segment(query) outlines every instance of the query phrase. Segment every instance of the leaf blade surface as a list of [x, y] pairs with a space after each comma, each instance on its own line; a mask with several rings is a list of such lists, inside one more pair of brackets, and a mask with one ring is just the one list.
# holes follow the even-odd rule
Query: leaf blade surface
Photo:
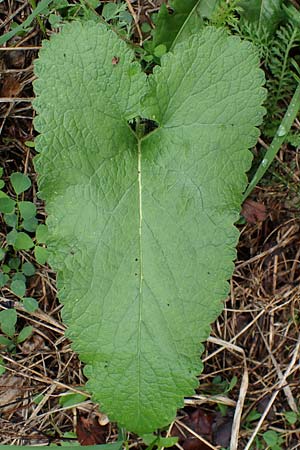
[[[259, 106], [264, 95], [261, 89], [262, 76], [249, 45], [210, 29], [176, 46], [175, 51], [162, 58], [162, 64], [148, 80], [133, 61], [133, 54], [113, 33], [98, 25], [72, 24], [45, 46], [35, 70], [40, 80], [34, 85], [38, 98], [34, 105], [39, 115], [35, 125], [41, 134], [37, 140], [37, 149], [41, 152], [36, 161], [40, 189], [47, 203], [51, 264], [58, 272], [60, 299], [64, 305], [63, 318], [69, 327], [68, 335], [86, 367], [88, 386], [109, 416], [132, 431], [143, 434], [169, 424], [184, 395], [192, 395], [201, 369], [199, 342], [207, 339], [210, 324], [220, 312], [228, 289], [227, 279], [231, 276], [238, 234], [233, 224], [237, 217], [251, 157], [247, 149], [258, 138], [255, 128], [264, 113]], [[143, 138], [137, 138], [126, 122], [140, 114], [159, 123], [159, 128]]]

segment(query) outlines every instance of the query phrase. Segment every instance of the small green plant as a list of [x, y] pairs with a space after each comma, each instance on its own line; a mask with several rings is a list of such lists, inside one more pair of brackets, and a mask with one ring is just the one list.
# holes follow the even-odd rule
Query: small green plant
[[286, 421], [289, 425], [295, 425], [300, 419], [300, 412], [291, 411], [287, 411], [283, 413], [284, 417]]
[[[3, 189], [6, 187], [4, 180], [0, 178], [0, 211], [7, 229], [6, 239], [2, 243], [0, 250], [0, 288], [7, 286], [23, 305], [26, 312], [34, 312], [38, 307], [38, 302], [34, 298], [26, 296], [26, 285], [27, 279], [34, 275], [36, 270], [33, 264], [27, 260], [27, 256], [22, 252], [27, 252], [33, 249], [36, 261], [41, 264], [45, 264], [47, 257], [47, 251], [44, 245], [47, 234], [47, 226], [38, 223], [36, 206], [33, 202], [24, 200], [24, 194], [31, 186], [31, 180], [27, 175], [17, 172], [10, 174], [10, 182], [11, 190], [7, 185], [7, 192], [13, 191], [13, 194], [6, 194]], [[8, 350], [14, 349], [16, 345], [24, 341], [31, 333], [33, 327], [25, 327], [16, 335], [17, 312], [13, 307], [0, 312], [0, 328], [5, 336], [0, 336], [0, 343], [7, 346]], [[0, 177], [4, 176], [2, 167], [0, 170]]]
[[14, 308], [11, 308], [0, 311], [0, 326], [1, 330], [4, 335], [0, 335], [0, 346], [6, 346], [7, 350], [11, 352], [15, 351], [16, 346], [26, 340], [32, 334], [33, 328], [32, 326], [26, 326], [22, 328], [20, 332], [16, 332], [17, 317], [17, 313]]
[[147, 449], [145, 450], [151, 450], [154, 448], [158, 450], [165, 448], [173, 447], [177, 443], [178, 439], [177, 437], [162, 437], [160, 434], [156, 435], [152, 434], [148, 434], [146, 435], [142, 435], [143, 442], [147, 445]]
[[[31, 186], [31, 180], [27, 175], [17, 172], [10, 174], [10, 181], [14, 194], [10, 196], [1, 190], [5, 187], [4, 181], [0, 179], [0, 211], [3, 215], [4, 222], [10, 230], [7, 234], [6, 239], [6, 246], [2, 247], [0, 253], [0, 257], [3, 261], [5, 257], [12, 255], [11, 248], [15, 253], [22, 250], [27, 251], [34, 249], [36, 261], [40, 264], [44, 264], [47, 259], [47, 251], [44, 246], [47, 235], [47, 226], [38, 223], [36, 206], [33, 202], [24, 200], [23, 195]], [[2, 265], [2, 272], [9, 273], [10, 269], [28, 276], [33, 275], [35, 271], [33, 265], [27, 262], [21, 265], [21, 260], [16, 257], [8, 259], [8, 264]], [[0, 170], [0, 178], [3, 174], [2, 167]], [[22, 276], [16, 275], [22, 281]], [[33, 233], [36, 236], [32, 237]]]
[[268, 430], [262, 434], [262, 437], [264, 441], [267, 445], [267, 449], [265, 450], [283, 450], [282, 444], [284, 443], [284, 438], [277, 432], [273, 430]]

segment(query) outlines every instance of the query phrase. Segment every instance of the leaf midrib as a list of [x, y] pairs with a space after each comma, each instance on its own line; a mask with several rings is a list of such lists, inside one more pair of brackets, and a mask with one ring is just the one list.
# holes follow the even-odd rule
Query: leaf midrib
[[138, 171], [138, 197], [139, 219], [139, 281], [139, 313], [138, 336], [138, 400], [138, 417], [140, 417], [140, 407], [141, 385], [141, 339], [142, 309], [142, 303], [143, 295], [142, 291], [143, 279], [143, 263], [142, 240], [142, 222], [143, 218], [142, 203], [142, 159], [141, 146], [142, 142], [139, 137], [137, 140], [138, 153], [137, 151], [138, 159], [137, 169]]

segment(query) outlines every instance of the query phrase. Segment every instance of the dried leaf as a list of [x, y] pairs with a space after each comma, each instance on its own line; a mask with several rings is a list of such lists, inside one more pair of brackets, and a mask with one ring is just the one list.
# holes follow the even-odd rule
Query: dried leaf
[[104, 444], [106, 441], [109, 426], [107, 425], [101, 426], [99, 423], [98, 417], [94, 415], [86, 417], [79, 416], [76, 428], [76, 431], [79, 443], [83, 446], [93, 445], [100, 444]]
[[241, 213], [244, 217], [248, 223], [254, 224], [258, 222], [264, 221], [267, 217], [266, 208], [262, 203], [247, 199], [243, 204]]

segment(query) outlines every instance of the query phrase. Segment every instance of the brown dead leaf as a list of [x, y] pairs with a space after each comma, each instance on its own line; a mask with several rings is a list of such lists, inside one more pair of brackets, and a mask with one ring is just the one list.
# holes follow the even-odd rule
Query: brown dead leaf
[[20, 345], [21, 352], [25, 355], [27, 355], [35, 353], [45, 347], [45, 342], [42, 336], [41, 336], [37, 334], [33, 334], [30, 338], [25, 341], [22, 345]]
[[[202, 437], [207, 441], [211, 442], [212, 436], [212, 426], [214, 418], [214, 414], [208, 414], [199, 407], [191, 412], [181, 419], [180, 423], [181, 422], [197, 434]], [[209, 448], [206, 444], [184, 428], [181, 429], [180, 425], [175, 424], [170, 435], [177, 436], [179, 440], [179, 443], [184, 450], [209, 450]]]
[[252, 201], [254, 200], [248, 199], [243, 203], [241, 213], [244, 217], [248, 223], [254, 224], [258, 222], [264, 221], [267, 217], [266, 208], [263, 203]]
[[17, 406], [16, 405], [18, 400], [22, 400], [23, 395], [24, 391], [23, 386], [25, 382], [25, 379], [20, 377], [15, 376], [8, 372], [0, 377], [0, 405], [1, 413], [8, 412], [15, 410]]
[[0, 93], [0, 97], [10, 98], [15, 97], [17, 97], [20, 93], [22, 91], [23, 87], [19, 80], [14, 76], [11, 74], [7, 74], [2, 80]]
[[217, 445], [225, 448], [229, 447], [231, 438], [232, 431], [233, 417], [233, 412], [229, 409], [224, 417], [218, 412], [216, 413], [215, 420], [213, 426], [213, 441], [214, 445]]
[[80, 415], [77, 422], [76, 431], [79, 443], [83, 446], [93, 445], [100, 444], [104, 444], [108, 435], [109, 428], [109, 424], [102, 426], [100, 425], [97, 415], [91, 415], [87, 417]]
[[22, 69], [25, 65], [25, 51], [16, 50], [12, 50], [12, 51], [5, 52], [5, 64], [8, 69]]

